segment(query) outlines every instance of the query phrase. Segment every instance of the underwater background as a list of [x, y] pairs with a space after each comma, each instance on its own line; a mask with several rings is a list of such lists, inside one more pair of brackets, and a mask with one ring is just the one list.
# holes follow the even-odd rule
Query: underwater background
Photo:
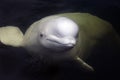
[[[118, 47], [113, 47], [114, 49], [109, 48], [105, 50], [103, 46], [104, 45], [100, 46], [100, 50], [97, 50], [93, 52], [95, 54], [86, 61], [94, 67], [96, 71], [92, 73], [85, 72], [80, 69], [78, 64], [71, 61], [68, 61], [63, 63], [62, 62], [60, 66], [49, 66], [45, 64], [40, 62], [40, 60], [36, 60], [31, 58], [23, 48], [16, 48], [8, 46], [0, 46], [0, 80], [106, 80], [111, 79], [115, 80], [119, 78], [120, 79], [119, 73], [120, 67], [120, 52]], [[46, 16], [55, 14], [59, 13], [70, 12], [81, 12], [90, 13], [110, 22], [113, 26], [117, 33], [120, 35], [120, 1], [118, 0], [0, 0], [0, 26], [5, 26], [9, 25], [18, 26], [24, 33], [28, 27], [34, 22]]]

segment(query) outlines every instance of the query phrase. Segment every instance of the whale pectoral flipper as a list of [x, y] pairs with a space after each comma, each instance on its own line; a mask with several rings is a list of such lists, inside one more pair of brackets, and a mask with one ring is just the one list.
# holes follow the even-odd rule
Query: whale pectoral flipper
[[11, 46], [18, 47], [21, 45], [23, 38], [23, 34], [19, 28], [17, 27], [11, 26], [8, 26], [4, 27], [0, 27], [0, 41], [2, 44]]
[[77, 55], [76, 59], [79, 63], [82, 68], [87, 71], [94, 71], [93, 67], [88, 64], [79, 57]]

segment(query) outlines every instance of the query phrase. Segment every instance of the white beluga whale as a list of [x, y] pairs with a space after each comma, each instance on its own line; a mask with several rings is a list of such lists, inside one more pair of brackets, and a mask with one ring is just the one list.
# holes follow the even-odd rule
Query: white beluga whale
[[3, 44], [12, 46], [17, 47], [22, 47], [26, 49], [30, 54], [31, 55], [36, 57], [36, 56], [47, 62], [53, 63], [57, 63], [58, 61], [62, 61], [67, 59], [71, 59], [75, 60], [79, 62], [81, 67], [82, 67], [86, 70], [90, 71], [94, 71], [93, 67], [88, 64], [84, 61], [91, 53], [90, 51], [92, 50], [94, 46], [102, 40], [104, 40], [104, 37], [110, 36], [111, 34], [115, 36], [109, 37], [108, 37], [110, 41], [118, 41], [118, 44], [120, 44], [119, 41], [119, 37], [116, 33], [112, 27], [112, 25], [106, 21], [103, 20], [97, 17], [87, 13], [62, 13], [64, 14], [59, 14], [46, 17], [39, 20], [35, 22], [29, 27], [25, 33], [24, 35], [19, 28], [12, 26], [1, 27], [0, 30], [0, 40]]

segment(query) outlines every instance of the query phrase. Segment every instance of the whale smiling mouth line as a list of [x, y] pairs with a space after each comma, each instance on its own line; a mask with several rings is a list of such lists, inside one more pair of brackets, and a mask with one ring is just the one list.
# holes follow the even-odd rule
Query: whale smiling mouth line
[[70, 43], [66, 43], [65, 45], [65, 43], [61, 43], [61, 42], [55, 40], [47, 39], [49, 41], [56, 43], [65, 47], [74, 47], [75, 44]]
[[67, 45], [68, 44], [64, 44], [59, 42], [55, 40], [47, 39], [48, 41], [55, 42], [55, 43], [63, 45]]

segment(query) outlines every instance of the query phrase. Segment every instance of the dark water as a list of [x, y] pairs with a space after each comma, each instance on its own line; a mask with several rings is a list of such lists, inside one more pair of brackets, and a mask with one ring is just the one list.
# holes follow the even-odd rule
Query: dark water
[[[55, 66], [48, 66], [45, 64], [40, 62], [40, 60], [35, 60], [30, 57], [24, 49], [20, 48], [15, 48], [8, 46], [4, 46], [0, 47], [0, 80], [106, 80], [111, 79], [115, 80], [120, 77], [119, 76], [119, 72], [120, 64], [119, 47], [118, 49], [116, 45], [113, 45], [112, 49], [111, 47], [104, 47], [103, 48], [104, 44], [100, 46], [99, 45], [99, 50], [95, 49], [97, 50], [93, 51], [94, 54], [89, 58], [87, 62], [92, 65], [95, 69], [96, 70], [94, 73], [90, 73], [82, 71], [79, 69], [79, 65], [78, 64], [71, 61], [67, 61], [63, 63], [62, 62], [60, 66], [53, 65]], [[24, 32], [34, 21], [38, 20], [43, 17], [54, 14], [58, 13], [69, 12], [87, 12], [93, 14], [102, 18], [112, 23], [116, 31], [120, 34], [120, 1], [118, 0], [68, 0], [0, 0], [0, 26], [12, 25], [17, 26]]]

